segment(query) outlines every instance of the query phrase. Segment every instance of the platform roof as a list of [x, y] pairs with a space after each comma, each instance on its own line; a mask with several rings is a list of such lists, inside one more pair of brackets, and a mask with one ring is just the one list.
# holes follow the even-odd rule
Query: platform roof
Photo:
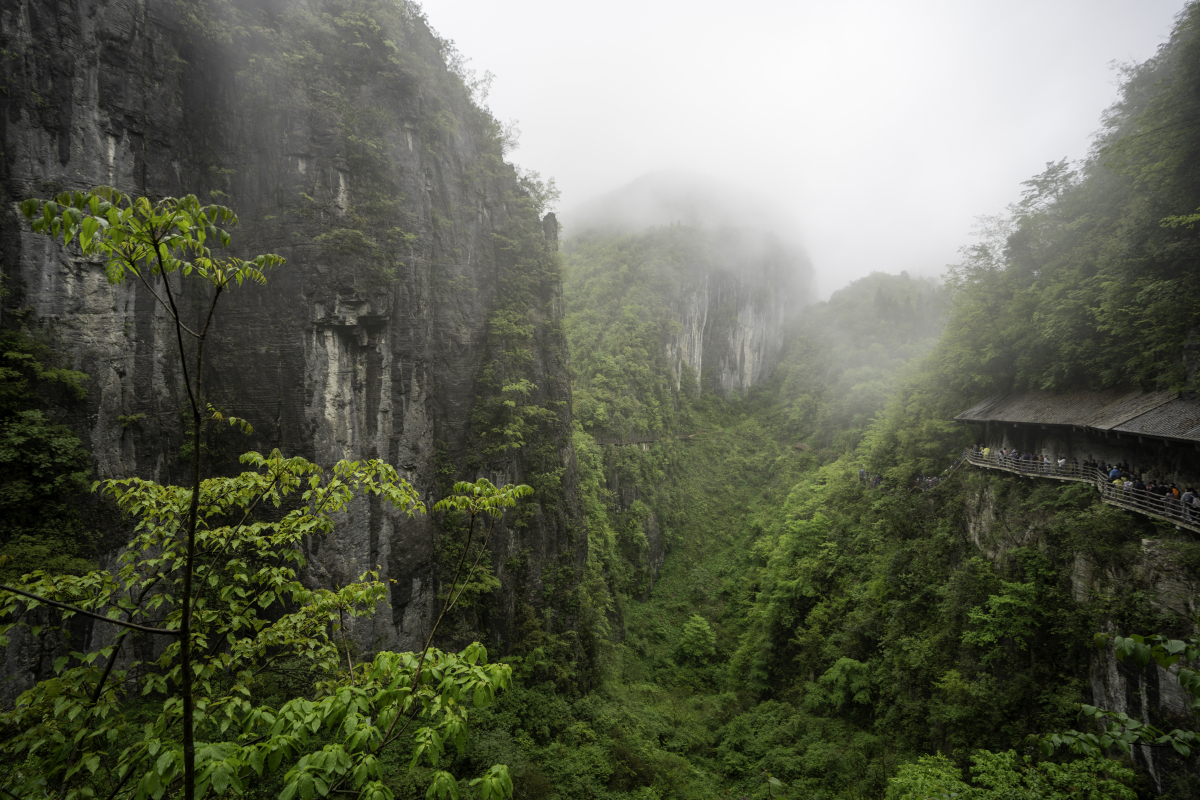
[[955, 417], [956, 421], [967, 423], [997, 423], [1066, 426], [1105, 432], [1111, 431], [1165, 439], [1200, 442], [1200, 402], [1194, 399], [1186, 399], [1173, 391], [1145, 392], [1133, 389], [1112, 389], [1098, 392], [1083, 391], [1066, 393], [1032, 392], [1012, 393], [992, 396]]

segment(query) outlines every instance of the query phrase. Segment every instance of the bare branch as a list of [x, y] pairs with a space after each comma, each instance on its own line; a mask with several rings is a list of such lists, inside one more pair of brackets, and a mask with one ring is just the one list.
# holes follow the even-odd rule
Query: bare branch
[[36, 600], [42, 603], [93, 618], [108, 623], [132, 629], [155, 634], [177, 636], [181, 635], [181, 631], [177, 629], [162, 629], [149, 627], [106, 617], [76, 606], [55, 601], [9, 586], [0, 584], [0, 591], [5, 591]]

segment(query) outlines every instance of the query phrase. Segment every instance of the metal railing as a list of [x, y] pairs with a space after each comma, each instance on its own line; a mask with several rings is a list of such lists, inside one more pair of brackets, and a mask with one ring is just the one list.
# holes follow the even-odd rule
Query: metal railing
[[1075, 464], [1060, 466], [1056, 463], [1036, 460], [1024, 460], [1016, 456], [1002, 457], [997, 453], [984, 454], [965, 450], [961, 459], [979, 467], [1004, 471], [1023, 476], [1062, 481], [1089, 483], [1099, 491], [1103, 501], [1195, 532], [1200, 533], [1200, 508], [1186, 508], [1171, 495], [1162, 496], [1145, 490], [1124, 487], [1113, 483], [1105, 472], [1094, 467], [1086, 467]]

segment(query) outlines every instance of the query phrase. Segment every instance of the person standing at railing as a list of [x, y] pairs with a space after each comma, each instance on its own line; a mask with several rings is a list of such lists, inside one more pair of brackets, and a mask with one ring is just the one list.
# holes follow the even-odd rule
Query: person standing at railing
[[1155, 487], [1153, 492], [1157, 499], [1156, 505], [1161, 509], [1160, 513], [1165, 513], [1170, 509], [1169, 498], [1171, 494], [1169, 488], [1165, 482], [1160, 482]]
[[1184, 519], [1188, 522], [1192, 522], [1196, 513], [1197, 497], [1193, 489], [1189, 486], [1181, 497], [1181, 502]]

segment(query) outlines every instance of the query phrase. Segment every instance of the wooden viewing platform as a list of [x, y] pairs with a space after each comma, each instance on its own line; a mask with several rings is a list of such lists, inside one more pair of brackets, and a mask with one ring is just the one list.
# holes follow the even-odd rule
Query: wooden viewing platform
[[1200, 509], [1195, 510], [1188, 516], [1177, 501], [1173, 503], [1147, 491], [1134, 489], [1126, 490], [1113, 484], [1100, 469], [1075, 465], [1058, 466], [1034, 461], [1024, 461], [1014, 457], [1002, 458], [994, 452], [985, 457], [982, 453], [967, 451], [962, 456], [964, 462], [978, 467], [1003, 471], [1025, 477], [1090, 484], [1099, 491], [1104, 502], [1169, 523], [1177, 527], [1200, 533]]

